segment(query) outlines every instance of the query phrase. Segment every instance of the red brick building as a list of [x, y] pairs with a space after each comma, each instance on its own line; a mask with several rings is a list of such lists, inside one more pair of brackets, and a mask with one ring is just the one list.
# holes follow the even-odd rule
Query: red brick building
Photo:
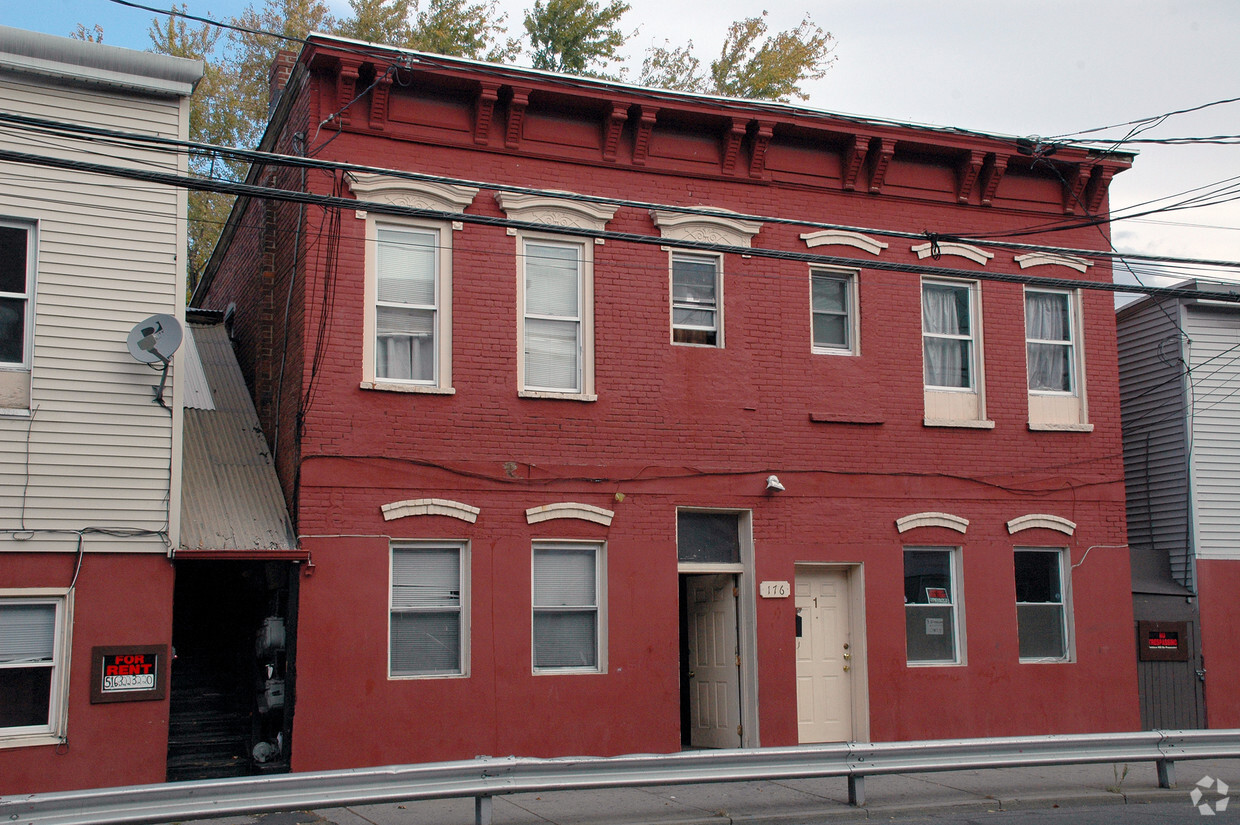
[[[1081, 147], [1021, 146], [1012, 138], [827, 114], [793, 106], [663, 92], [314, 37], [293, 64], [262, 148], [311, 161], [255, 169], [251, 183], [312, 194], [321, 201], [240, 200], [193, 304], [234, 313], [232, 331], [309, 562], [297, 592], [290, 766], [306, 770], [506, 754], [598, 754], [858, 739], [882, 740], [1137, 729], [1138, 715], [1125, 531], [1114, 317], [1107, 260], [986, 245], [981, 240], [1106, 213], [1108, 182], [1131, 158]], [[1017, 238], [1067, 249], [1107, 249], [1096, 226]]]

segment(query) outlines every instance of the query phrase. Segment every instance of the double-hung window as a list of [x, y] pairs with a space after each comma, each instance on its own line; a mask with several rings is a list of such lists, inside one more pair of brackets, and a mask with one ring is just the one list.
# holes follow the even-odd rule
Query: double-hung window
[[677, 343], [722, 346], [720, 261], [719, 257], [673, 253], [671, 257], [672, 321], [673, 342]]
[[603, 636], [603, 603], [604, 589], [603, 566], [603, 544], [583, 542], [540, 542], [533, 544], [532, 590], [532, 656], [534, 672], [561, 671], [599, 672], [605, 670]]
[[1088, 430], [1084, 392], [1082, 353], [1080, 344], [1079, 293], [1074, 290], [1050, 290], [1027, 288], [1025, 292], [1025, 324], [1029, 405], [1029, 423], [1031, 429], [1059, 429]]
[[0, 220], [0, 366], [28, 367], [30, 363], [29, 352], [34, 266], [33, 229], [30, 225]]
[[936, 426], [994, 427], [985, 417], [981, 363], [981, 336], [978, 304], [979, 284], [967, 281], [944, 281], [925, 279], [922, 283], [922, 334], [926, 424]]
[[377, 229], [377, 279], [375, 373], [377, 379], [411, 382], [434, 385], [437, 381], [438, 359], [437, 355], [439, 318], [439, 232], [411, 227], [380, 225]]
[[1064, 661], [1070, 657], [1070, 638], [1062, 550], [1023, 549], [1015, 551], [1014, 563], [1019, 647], [1019, 656], [1022, 661]]
[[904, 582], [906, 617], [906, 650], [908, 664], [954, 664], [960, 662], [959, 648], [961, 635], [959, 625], [959, 600], [956, 564], [958, 551], [953, 549], [921, 548], [904, 549]]
[[19, 591], [0, 591], [0, 740], [26, 738], [33, 744], [38, 744], [64, 733], [64, 693], [67, 664], [67, 644], [65, 638], [67, 600], [65, 595], [16, 595]]
[[526, 391], [577, 394], [586, 393], [585, 339], [584, 253], [583, 244], [527, 238], [522, 243], [523, 296], [524, 300], [522, 353], [523, 387]]
[[811, 272], [812, 343], [814, 352], [842, 354], [851, 354], [856, 351], [855, 308], [855, 275], [819, 270]]
[[461, 542], [393, 542], [391, 552], [390, 640], [389, 671], [392, 677], [465, 675], [468, 671], [468, 601], [467, 597], [468, 569], [467, 547]]

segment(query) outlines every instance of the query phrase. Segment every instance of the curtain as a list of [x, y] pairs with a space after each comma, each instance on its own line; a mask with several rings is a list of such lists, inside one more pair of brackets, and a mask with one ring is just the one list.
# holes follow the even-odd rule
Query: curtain
[[922, 291], [924, 342], [924, 368], [926, 385], [934, 387], [972, 388], [971, 365], [971, 323], [968, 286], [925, 284]]
[[436, 289], [437, 233], [379, 228], [377, 232], [378, 245], [375, 367], [378, 378], [434, 382], [436, 375], [435, 329], [437, 302]]
[[1061, 293], [1049, 293], [1029, 291], [1026, 295], [1026, 322], [1029, 390], [1067, 392], [1072, 392], [1072, 359], [1071, 328], [1068, 295]]

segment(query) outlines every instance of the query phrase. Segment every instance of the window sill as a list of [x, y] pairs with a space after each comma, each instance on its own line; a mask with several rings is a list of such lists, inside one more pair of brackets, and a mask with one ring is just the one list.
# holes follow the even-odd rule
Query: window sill
[[10, 735], [0, 734], [0, 749], [41, 746], [51, 746], [61, 744], [61, 738], [49, 733], [41, 733], [37, 734], [18, 734]]
[[994, 429], [996, 423], [992, 420], [966, 419], [939, 419], [927, 418], [922, 421], [926, 427], [945, 427], [960, 428], [983, 429]]
[[440, 387], [436, 386], [394, 383], [379, 381], [363, 381], [360, 385], [360, 389], [391, 392], [423, 394], [450, 395], [455, 394], [455, 389], [451, 387]]
[[0, 408], [0, 418], [30, 418], [30, 413], [29, 409], [19, 408]]
[[854, 356], [858, 354], [854, 350], [845, 348], [836, 348], [818, 347], [814, 346], [811, 351], [813, 355], [845, 356]]
[[1067, 423], [1033, 422], [1028, 422], [1028, 428], [1030, 431], [1041, 432], [1093, 432], [1094, 428], [1093, 424]]
[[966, 664], [961, 661], [915, 661], [911, 662], [906, 662], [906, 666], [910, 668], [948, 667], [962, 667]]
[[389, 674], [388, 681], [413, 681], [435, 679], [465, 679], [469, 678], [469, 673], [428, 673], [424, 674]]
[[606, 671], [598, 669], [588, 668], [546, 668], [540, 669], [536, 668], [531, 672], [535, 676], [578, 675], [606, 675]]
[[1074, 660], [1070, 658], [1019, 658], [1018, 663], [1024, 665], [1038, 665], [1073, 664]]
[[591, 394], [562, 392], [535, 390], [519, 390], [518, 397], [532, 399], [542, 399], [565, 400], [588, 402], [592, 402], [597, 401], [598, 397], [596, 394]]

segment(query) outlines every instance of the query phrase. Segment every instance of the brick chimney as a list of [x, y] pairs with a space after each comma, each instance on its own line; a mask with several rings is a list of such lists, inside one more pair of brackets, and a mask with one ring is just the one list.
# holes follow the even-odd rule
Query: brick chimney
[[282, 50], [276, 54], [269, 71], [269, 94], [268, 117], [273, 112], [280, 99], [281, 95], [287, 84], [297, 60], [298, 53], [294, 51]]

